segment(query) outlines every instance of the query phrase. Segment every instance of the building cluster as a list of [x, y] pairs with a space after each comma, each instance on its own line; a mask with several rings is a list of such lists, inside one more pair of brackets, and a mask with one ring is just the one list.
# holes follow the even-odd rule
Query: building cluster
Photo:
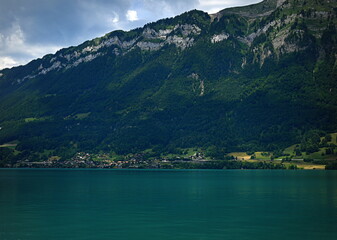
[[172, 168], [175, 163], [190, 162], [194, 162], [205, 161], [203, 153], [197, 153], [187, 158], [178, 157], [170, 158], [164, 158], [148, 159], [142, 154], [136, 154], [129, 156], [117, 158], [105, 153], [95, 154], [88, 153], [84, 152], [80, 152], [68, 160], [64, 160], [59, 157], [55, 156], [50, 157], [46, 160], [40, 161], [33, 161], [25, 160], [17, 162], [13, 167], [20, 168], [152, 168], [150, 169], [159, 168]]

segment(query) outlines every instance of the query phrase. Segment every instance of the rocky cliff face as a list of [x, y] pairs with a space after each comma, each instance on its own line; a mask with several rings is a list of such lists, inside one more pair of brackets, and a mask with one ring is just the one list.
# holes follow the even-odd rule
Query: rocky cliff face
[[157, 31], [148, 27], [144, 28], [140, 34], [134, 38], [127, 40], [123, 40], [116, 36], [112, 32], [112, 36], [107, 37], [107, 39], [98, 39], [87, 44], [79, 46], [73, 50], [66, 51], [62, 50], [52, 56], [48, 56], [43, 59], [41, 64], [28, 75], [16, 80], [16, 83], [20, 84], [28, 79], [32, 79], [40, 75], [44, 75], [51, 71], [67, 70], [76, 67], [80, 64], [90, 62], [99, 57], [106, 55], [124, 55], [138, 47], [141, 51], [157, 51], [166, 45], [172, 44], [183, 50], [194, 45], [194, 37], [200, 34], [201, 30], [197, 25], [185, 24], [181, 25], [179, 24], [167, 29], [161, 29]]

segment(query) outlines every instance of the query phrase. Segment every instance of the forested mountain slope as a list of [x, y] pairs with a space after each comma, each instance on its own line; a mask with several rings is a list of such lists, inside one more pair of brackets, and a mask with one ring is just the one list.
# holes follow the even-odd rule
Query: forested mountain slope
[[266, 0], [261, 3], [245, 7], [226, 9], [216, 14], [210, 15], [201, 11], [194, 10], [173, 18], [162, 20], [128, 32], [115, 31], [77, 46], [67, 48], [33, 61], [26, 65], [0, 71], [0, 144], [12, 141], [18, 141], [17, 150], [24, 156], [47, 153], [67, 158], [80, 151], [100, 151], [124, 154], [150, 149], [159, 153], [174, 151], [178, 148], [199, 147], [205, 148], [214, 147], [218, 152], [239, 151], [276, 150], [300, 141], [309, 133], [337, 132], [337, 4], [336, 0]]

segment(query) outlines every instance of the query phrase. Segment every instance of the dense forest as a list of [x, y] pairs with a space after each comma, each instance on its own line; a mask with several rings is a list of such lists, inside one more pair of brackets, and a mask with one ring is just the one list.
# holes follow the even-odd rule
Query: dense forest
[[22, 159], [35, 160], [57, 156], [67, 160], [79, 152], [112, 152], [118, 155], [125, 155], [150, 150], [154, 156], [182, 151], [188, 148], [201, 148], [215, 159], [223, 159], [226, 153], [238, 151], [265, 151], [278, 152], [293, 144], [299, 143], [298, 151], [313, 153], [322, 145], [321, 138], [332, 132], [337, 132], [337, 1], [307, 0], [266, 0], [261, 3], [245, 7], [228, 9], [212, 15], [194, 10], [173, 18], [165, 19], [128, 32], [116, 31], [74, 47], [67, 48], [33, 61], [26, 65], [0, 71], [0, 144], [15, 143], [15, 148], [0, 148], [2, 162], [14, 162]]

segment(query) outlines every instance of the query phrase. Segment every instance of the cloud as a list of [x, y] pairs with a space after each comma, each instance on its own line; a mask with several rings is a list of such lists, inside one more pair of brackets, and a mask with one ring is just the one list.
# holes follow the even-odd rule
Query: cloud
[[11, 57], [5, 56], [4, 57], [0, 57], [0, 69], [8, 68], [13, 66], [18, 65], [18, 62], [17, 62], [13, 59]]
[[24, 64], [34, 59], [56, 51], [61, 48], [79, 44], [85, 41], [102, 35], [113, 30], [124, 28], [123, 22], [127, 22], [124, 16], [127, 9], [131, 7], [130, 2], [122, 0], [74, 0], [70, 1], [66, 0], [1, 0], [0, 15], [0, 54], [1, 62], [0, 69]]
[[200, 0], [199, 3], [199, 7], [205, 11], [209, 12], [210, 13], [214, 13], [219, 11], [227, 7], [227, 6], [231, 6], [227, 3], [230, 1], [213, 0], [204, 1], [206, 0]]
[[25, 35], [20, 26], [16, 21], [7, 31], [6, 35], [0, 33], [0, 69], [9, 67], [16, 66], [27, 63], [29, 60], [40, 57], [49, 53], [53, 53], [60, 49], [60, 46], [49, 44], [39, 44], [27, 43]]
[[199, 0], [199, 5], [198, 5], [200, 9], [209, 13], [215, 13], [226, 8], [239, 6], [243, 6], [260, 2], [263, 0]]
[[119, 22], [119, 16], [118, 15], [116, 16], [112, 19], [112, 21], [114, 24]]
[[138, 17], [137, 11], [133, 10], [128, 10], [126, 14], [126, 17], [128, 21], [135, 21], [139, 20]]
[[196, 9], [206, 11], [211, 13], [230, 6], [241, 5], [258, 2], [258, 0], [71, 0], [1, 0], [0, 15], [0, 56], [2, 64], [0, 70], [4, 66], [8, 67], [25, 63], [35, 58], [40, 57], [48, 53], [52, 53], [61, 47], [75, 46], [87, 40], [101, 36], [111, 31], [120, 29], [125, 30], [129, 30], [137, 27], [141, 27], [148, 22], [153, 22], [163, 18], [172, 17], [189, 10]]

